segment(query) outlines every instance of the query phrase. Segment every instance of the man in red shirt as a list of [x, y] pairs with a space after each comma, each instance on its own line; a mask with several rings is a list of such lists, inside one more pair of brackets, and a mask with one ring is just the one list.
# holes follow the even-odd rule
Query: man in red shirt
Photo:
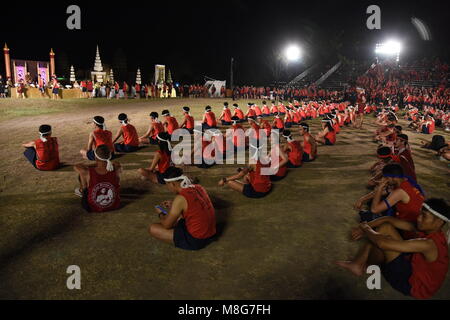
[[216, 232], [216, 223], [215, 210], [207, 192], [201, 185], [196, 185], [192, 184], [188, 177], [184, 175], [180, 168], [170, 167], [166, 172], [164, 180], [168, 189], [176, 195], [173, 201], [165, 201], [161, 206], [156, 206], [156, 210], [159, 215], [160, 222], [151, 224], [149, 228], [149, 232], [152, 237], [165, 242], [173, 244], [179, 248], [187, 250], [198, 250], [205, 247], [215, 240]]
[[94, 152], [95, 148], [100, 145], [107, 145], [113, 155], [114, 153], [114, 148], [112, 140], [112, 133], [108, 130], [106, 130], [106, 126], [104, 117], [99, 116], [94, 116], [93, 121], [94, 131], [90, 133], [88, 143], [86, 149], [81, 149], [80, 152], [84, 159], [94, 161], [96, 158]]
[[222, 113], [218, 120], [220, 120], [222, 125], [231, 125], [232, 123], [232, 117], [230, 109], [228, 107], [228, 102], [224, 102], [224, 105]]
[[22, 146], [26, 148], [24, 155], [36, 169], [44, 171], [56, 170], [60, 166], [58, 146], [57, 138], [51, 136], [52, 132], [52, 129], [50, 125], [40, 125], [39, 130], [40, 138], [38, 139], [22, 145]]
[[[352, 261], [336, 261], [338, 265], [358, 276], [365, 274], [368, 265], [379, 265], [383, 275], [393, 288], [407, 296], [411, 296], [417, 299], [429, 299], [437, 292], [445, 280], [449, 264], [448, 245], [446, 237], [442, 230], [443, 226], [450, 221], [450, 208], [444, 200], [432, 198], [424, 202], [416, 224], [392, 217], [384, 217], [368, 222], [364, 222], [352, 230], [352, 240], [358, 240], [365, 237], [369, 240], [362, 248]], [[399, 231], [416, 233], [414, 237], [404, 240]]]
[[122, 171], [120, 164], [111, 162], [112, 153], [107, 145], [98, 145], [94, 152], [96, 163], [88, 166], [81, 164], [75, 165], [74, 169], [79, 175], [80, 188], [75, 188], [75, 194], [82, 198], [82, 205], [85, 210], [89, 212], [102, 212], [114, 210], [120, 208], [120, 175]]
[[170, 135], [177, 129], [179, 128], [179, 125], [175, 117], [171, 116], [170, 112], [167, 110], [163, 110], [161, 114], [165, 117], [166, 120], [163, 122], [163, 126], [165, 127], [166, 132]]
[[205, 113], [202, 120], [202, 126], [203, 130], [212, 129], [213, 129], [217, 128], [217, 124], [216, 117], [210, 106], [206, 106], [205, 109]]
[[[122, 113], [118, 117], [119, 123], [120, 121], [121, 126], [117, 132], [113, 140], [114, 147], [116, 152], [123, 153], [136, 152], [139, 148], [139, 138], [135, 127], [130, 124], [126, 114]], [[115, 143], [122, 135], [124, 140], [120, 143]]]
[[191, 116], [190, 112], [190, 108], [186, 106], [185, 106], [181, 109], [183, 109], [184, 119], [183, 123], [180, 126], [180, 128], [183, 128], [189, 131], [189, 133], [193, 134], [193, 132], [195, 124], [193, 116]]

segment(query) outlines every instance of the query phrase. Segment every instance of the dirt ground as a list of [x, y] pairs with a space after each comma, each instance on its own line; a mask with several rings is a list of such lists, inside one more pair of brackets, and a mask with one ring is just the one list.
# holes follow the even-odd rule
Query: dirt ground
[[[209, 192], [217, 210], [219, 239], [200, 252], [187, 252], [149, 238], [147, 226], [158, 219], [152, 208], [162, 201], [174, 197], [166, 189], [140, 180], [135, 170], [149, 164], [156, 147], [148, 147], [119, 159], [125, 168], [121, 183], [124, 207], [119, 210], [101, 214], [88, 214], [81, 209], [80, 199], [72, 194], [78, 180], [71, 166], [82, 160], [78, 150], [85, 147], [91, 126], [86, 123], [95, 115], [104, 115], [109, 129], [115, 132], [119, 126], [117, 114], [125, 111], [141, 135], [148, 127], [148, 113], [168, 108], [180, 120], [182, 105], [190, 106], [196, 119], [200, 118], [206, 104], [210, 104], [217, 115], [222, 110], [222, 100], [200, 99], [145, 100], [124, 101], [88, 100], [53, 101], [39, 100], [0, 100], [0, 143], [3, 148], [0, 158], [0, 298], [5, 299], [406, 299], [382, 280], [382, 290], [367, 290], [365, 276], [357, 278], [334, 265], [334, 261], [352, 257], [360, 245], [349, 240], [349, 231], [358, 221], [357, 213], [351, 208], [357, 198], [367, 192], [368, 169], [375, 159], [376, 144], [370, 141], [375, 128], [372, 117], [368, 117], [363, 129], [344, 128], [338, 136], [338, 143], [332, 147], [319, 147], [319, 159], [298, 169], [291, 170], [285, 179], [276, 183], [272, 193], [263, 199], [251, 200], [228, 189], [218, 188], [219, 178], [233, 173], [238, 165], [222, 165], [206, 170], [189, 167], [188, 173], [197, 176]], [[419, 148], [419, 139], [425, 137], [406, 130], [410, 138], [419, 181], [429, 197], [441, 197], [450, 202], [448, 164], [437, 159], [432, 152]], [[38, 172], [23, 158], [21, 144], [37, 138], [38, 126], [44, 123], [52, 124], [54, 136], [59, 138], [61, 159], [66, 165], [56, 172]], [[81, 290], [67, 290], [67, 268], [70, 264], [81, 267]], [[450, 299], [450, 275], [448, 277], [435, 299]], [[317, 133], [320, 122], [310, 120], [312, 133]], [[245, 106], [248, 101], [240, 100], [239, 104]], [[450, 136], [438, 130], [447, 140]]]

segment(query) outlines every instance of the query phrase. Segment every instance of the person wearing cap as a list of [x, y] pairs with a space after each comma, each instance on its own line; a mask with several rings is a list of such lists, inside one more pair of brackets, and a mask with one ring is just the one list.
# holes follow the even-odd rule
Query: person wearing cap
[[213, 129], [217, 128], [217, 124], [216, 117], [210, 106], [206, 106], [205, 108], [205, 112], [202, 121], [202, 126], [203, 130], [212, 129]]
[[228, 107], [228, 102], [224, 102], [224, 105], [223, 110], [218, 120], [220, 120], [222, 125], [231, 125], [232, 123], [232, 115], [230, 110]]
[[50, 125], [41, 125], [39, 128], [39, 132], [40, 138], [21, 145], [26, 148], [24, 152], [24, 155], [26, 158], [36, 169], [44, 171], [49, 171], [58, 169], [60, 167], [59, 150], [57, 139], [56, 137], [52, 137], [52, 129]]
[[306, 122], [301, 122], [299, 125], [299, 132], [300, 134], [303, 138], [302, 148], [303, 152], [302, 157], [302, 162], [309, 162], [314, 161], [317, 155], [317, 144], [313, 136], [310, 134], [309, 130], [309, 126]]
[[[121, 124], [121, 126], [117, 132], [113, 140], [114, 148], [116, 152], [123, 153], [128, 153], [138, 151], [139, 147], [139, 138], [135, 127], [129, 123], [127, 115], [123, 113], [118, 115], [118, 119]], [[117, 140], [123, 136], [123, 141], [120, 143], [116, 143]]]
[[163, 208], [164, 212], [157, 207], [156, 211], [159, 215], [160, 223], [154, 223], [149, 226], [149, 233], [154, 238], [173, 245], [178, 248], [186, 250], [199, 250], [204, 248], [216, 239], [216, 219], [215, 210], [207, 191], [204, 187], [198, 184], [193, 184], [180, 168], [170, 167], [167, 171], [165, 178], [165, 182], [168, 190], [176, 195], [172, 201], [165, 201], [158, 207]]
[[242, 110], [239, 108], [238, 104], [233, 104], [234, 110], [234, 112], [233, 117], [237, 117], [239, 120], [239, 122], [244, 122], [245, 120], [245, 116]]
[[75, 189], [75, 195], [82, 197], [82, 205], [85, 210], [89, 212], [104, 212], [114, 210], [120, 208], [120, 175], [122, 171], [120, 163], [111, 161], [112, 153], [107, 145], [98, 145], [94, 152], [96, 164], [87, 166], [83, 164], [78, 164], [74, 166], [74, 170], [78, 173], [79, 177], [80, 187]]
[[[421, 207], [416, 224], [392, 217], [382, 217], [368, 223], [364, 222], [352, 230], [351, 237], [354, 242], [367, 237], [366, 242], [352, 261], [336, 261], [337, 265], [351, 272], [357, 276], [362, 276], [369, 265], [376, 265], [380, 266], [382, 274], [392, 287], [403, 294], [418, 299], [429, 299], [435, 295], [445, 280], [449, 264], [448, 243], [450, 234], [445, 235], [442, 228], [450, 222], [450, 209], [445, 200], [432, 198], [425, 201]], [[401, 232], [414, 234], [412, 238], [403, 239]]]
[[157, 135], [161, 132], [164, 132], [164, 128], [162, 123], [158, 120], [158, 113], [156, 112], [151, 112], [149, 116], [150, 116], [150, 123], [149, 127], [147, 131], [143, 136], [139, 137], [139, 142], [143, 144], [147, 144], [149, 143], [153, 145], [157, 145], [158, 143]]
[[94, 154], [94, 150], [96, 146], [103, 145], [107, 145], [114, 158], [114, 148], [112, 140], [112, 133], [108, 130], [106, 130], [106, 126], [104, 118], [100, 116], [95, 116], [93, 119], [93, 123], [94, 131], [90, 133], [88, 141], [87, 149], [81, 149], [80, 152], [84, 159], [93, 161], [96, 159]]
[[181, 109], [183, 109], [184, 119], [183, 123], [180, 126], [180, 128], [183, 128], [189, 131], [189, 133], [193, 134], [195, 123], [193, 116], [191, 116], [190, 112], [190, 108], [186, 106], [185, 106]]
[[175, 117], [171, 116], [170, 112], [167, 110], [163, 110], [161, 114], [162, 114], [163, 117], [165, 117], [165, 121], [163, 123], [165, 130], [169, 135], [172, 135], [175, 130], [179, 128], [179, 125]]
[[293, 139], [291, 131], [285, 129], [282, 135], [287, 140], [287, 144], [283, 145], [282, 151], [287, 154], [288, 159], [287, 166], [289, 168], [297, 168], [301, 167], [302, 163], [303, 155], [303, 150], [301, 145], [299, 141]]
[[336, 142], [336, 133], [332, 125], [332, 120], [328, 118], [324, 118], [326, 119], [321, 120], [323, 130], [316, 135], [315, 140], [320, 143], [324, 145], [328, 145], [333, 146]]
[[[262, 198], [269, 194], [272, 188], [272, 184], [270, 179], [270, 175], [263, 175], [261, 172], [262, 168], [268, 168], [271, 164], [264, 164], [260, 161], [262, 156], [260, 151], [263, 146], [257, 147], [258, 146], [249, 145], [249, 151], [252, 159], [256, 160], [256, 164], [249, 164], [246, 168], [238, 170], [238, 173], [227, 178], [223, 178], [219, 181], [218, 185], [222, 187], [226, 185], [230, 187], [231, 189], [240, 193], [250, 198]], [[265, 160], [269, 162], [266, 156]], [[243, 178], [243, 182], [239, 180]]]
[[141, 176], [143, 180], [148, 180], [156, 184], [165, 184], [164, 177], [165, 177], [165, 173], [172, 164], [171, 157], [172, 147], [170, 141], [170, 136], [165, 132], [160, 132], [157, 136], [158, 143], [159, 147], [153, 158], [151, 165], [147, 168], [142, 168], [138, 169], [138, 172]]

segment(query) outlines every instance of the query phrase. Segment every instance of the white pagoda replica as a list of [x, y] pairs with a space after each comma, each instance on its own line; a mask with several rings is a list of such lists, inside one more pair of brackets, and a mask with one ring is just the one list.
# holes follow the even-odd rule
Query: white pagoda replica
[[106, 72], [103, 71], [103, 68], [99, 52], [99, 48], [97, 44], [95, 63], [94, 64], [94, 71], [91, 71], [91, 77], [94, 82], [98, 82], [100, 83], [104, 82], [104, 80], [106, 76]]
[[113, 70], [111, 67], [109, 77], [109, 81], [114, 82], [114, 77]]
[[141, 72], [139, 68], [137, 69], [136, 82], [136, 83], [140, 85], [142, 84], [141, 77]]
[[70, 68], [70, 82], [72, 82], [72, 83], [76, 81], [75, 73], [73, 65]]

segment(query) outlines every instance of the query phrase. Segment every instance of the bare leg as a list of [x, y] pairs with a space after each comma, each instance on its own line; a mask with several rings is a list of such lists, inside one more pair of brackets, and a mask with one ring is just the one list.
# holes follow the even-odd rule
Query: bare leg
[[82, 154], [83, 159], [88, 160], [89, 160], [87, 156], [87, 150], [83, 149], [81, 149], [80, 152], [81, 156]]
[[150, 225], [148, 230], [151, 236], [157, 239], [167, 243], [173, 243], [174, 230], [172, 229], [167, 229], [163, 227], [160, 223], [155, 223]]
[[140, 173], [142, 179], [144, 180], [148, 180], [152, 182], [152, 183], [159, 184], [156, 174], [155, 174], [151, 171], [147, 169], [141, 168], [139, 169], [138, 170], [139, 175]]

